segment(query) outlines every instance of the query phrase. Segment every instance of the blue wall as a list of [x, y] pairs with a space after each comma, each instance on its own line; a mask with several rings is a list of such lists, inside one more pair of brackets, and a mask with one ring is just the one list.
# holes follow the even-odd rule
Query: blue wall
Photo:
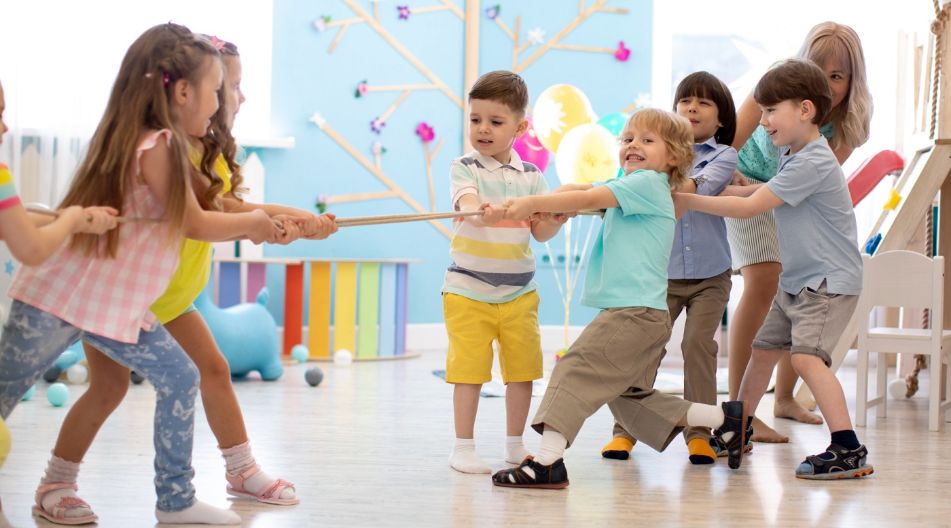
[[[355, 17], [343, 2], [274, 0], [272, 127], [279, 134], [296, 137], [294, 150], [262, 150], [258, 152], [267, 170], [265, 200], [312, 210], [317, 194], [336, 195], [387, 190], [382, 184], [308, 119], [316, 111], [344, 138], [372, 161], [371, 143], [378, 139], [387, 150], [382, 161], [384, 172], [422, 205], [429, 206], [421, 141], [414, 133], [417, 123], [426, 120], [445, 143], [432, 164], [439, 210], [449, 211], [448, 167], [452, 159], [462, 154], [462, 111], [440, 91], [413, 92], [389, 119], [381, 135], [372, 133], [368, 124], [397, 98], [398, 92], [377, 92], [358, 99], [353, 96], [357, 83], [365, 79], [378, 86], [429, 82], [366, 24], [352, 25], [332, 55], [326, 52], [338, 29], [317, 32], [311, 23], [323, 14], [339, 20]], [[550, 84], [572, 83], [586, 93], [598, 115], [621, 111], [641, 93], [650, 91], [651, 1], [645, 0], [608, 3], [631, 10], [627, 15], [595, 14], [561, 42], [611, 48], [621, 39], [633, 51], [629, 62], [619, 62], [610, 55], [551, 50], [521, 73], [529, 85], [531, 103]], [[266, 256], [413, 258], [422, 261], [410, 267], [410, 323], [442, 322], [442, 311], [439, 293], [448, 260], [448, 240], [427, 223], [342, 229], [327, 241], [299, 241], [285, 247], [268, 246]], [[382, 25], [462, 98], [464, 25], [460, 19], [448, 12], [412, 15], [405, 22], [397, 19], [396, 2], [379, 2]], [[530, 0], [482, 2], [479, 73], [511, 67], [511, 41], [485, 14], [485, 7], [501, 3], [501, 17], [511, 29], [516, 15], [522, 16], [522, 36], [536, 26], [544, 29], [549, 40], [577, 15], [577, 2]], [[564, 311], [550, 265], [543, 263], [544, 246], [534, 244], [539, 266], [536, 278], [543, 303], [540, 309], [541, 324], [562, 324]], [[341, 217], [415, 212], [399, 199], [333, 205], [330, 210]], [[283, 279], [282, 270], [272, 267], [267, 282], [273, 293], [271, 307], [282, 318]], [[572, 324], [586, 324], [596, 312], [572, 303]], [[553, 156], [546, 174], [550, 187], [558, 186]], [[562, 235], [549, 242], [556, 256], [565, 252]], [[360, 0], [360, 5], [371, 13], [371, 2]], [[407, 5], [436, 4], [406, 0]], [[573, 298], [579, 299], [583, 276]], [[520, 56], [524, 61], [536, 47]]]

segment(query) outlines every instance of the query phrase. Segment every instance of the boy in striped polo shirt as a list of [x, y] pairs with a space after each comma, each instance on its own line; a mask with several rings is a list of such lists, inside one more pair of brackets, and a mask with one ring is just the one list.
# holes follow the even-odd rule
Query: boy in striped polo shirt
[[453, 161], [451, 168], [451, 200], [455, 210], [466, 211], [482, 210], [484, 214], [457, 221], [450, 251], [452, 262], [446, 274], [443, 289], [444, 313], [449, 342], [445, 381], [454, 385], [455, 444], [450, 459], [450, 467], [464, 473], [491, 473], [491, 469], [476, 456], [473, 431], [482, 384], [491, 380], [494, 339], [499, 342], [499, 362], [506, 389], [507, 433], [505, 461], [517, 465], [529, 454], [523, 446], [522, 437], [529, 408], [533, 381], [542, 377], [542, 360], [537, 313], [539, 300], [532, 280], [536, 266], [529, 242], [530, 235], [540, 242], [553, 238], [567, 218], [563, 215], [545, 215], [518, 222], [504, 220], [504, 201], [521, 196], [547, 193], [548, 189], [542, 172], [531, 163], [523, 162], [512, 148], [514, 141], [529, 127], [524, 115], [528, 100], [528, 91], [522, 77], [507, 71], [493, 71], [480, 77], [469, 92], [469, 134], [473, 151]]

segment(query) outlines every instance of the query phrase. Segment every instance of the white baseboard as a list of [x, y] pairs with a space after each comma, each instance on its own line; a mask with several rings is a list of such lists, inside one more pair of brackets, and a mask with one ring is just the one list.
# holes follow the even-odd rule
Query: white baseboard
[[[406, 349], [416, 352], [445, 351], [448, 347], [448, 339], [444, 323], [420, 323], [407, 325]], [[541, 331], [542, 351], [553, 353], [559, 349], [565, 347], [564, 341], [565, 335], [564, 327], [559, 325], [541, 325]], [[568, 344], [575, 340], [580, 334], [584, 327], [580, 326], [571, 326], [568, 330]], [[302, 339], [303, 343], [308, 343], [308, 327], [302, 328]], [[278, 327], [278, 338], [282, 343], [283, 337], [283, 327]], [[333, 335], [333, 327], [330, 331], [331, 340]]]

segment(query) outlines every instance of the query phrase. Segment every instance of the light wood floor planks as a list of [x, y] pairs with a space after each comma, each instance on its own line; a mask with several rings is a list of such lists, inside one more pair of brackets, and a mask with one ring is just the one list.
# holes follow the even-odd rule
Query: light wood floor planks
[[[239, 512], [248, 527], [363, 526], [735, 526], [951, 526], [949, 495], [951, 488], [951, 431], [928, 433], [925, 398], [890, 403], [890, 417], [881, 421], [871, 415], [869, 427], [857, 431], [869, 448], [876, 475], [861, 481], [820, 483], [794, 479], [793, 470], [805, 455], [820, 451], [829, 441], [826, 428], [779, 420], [776, 428], [792, 437], [791, 445], [758, 445], [739, 471], [730, 471], [723, 460], [714, 466], [690, 466], [683, 442], [677, 439], [666, 453], [656, 453], [642, 445], [635, 448], [633, 459], [625, 462], [602, 460], [598, 451], [610, 432], [610, 414], [603, 408], [587, 424], [566, 458], [571, 484], [566, 491], [525, 491], [494, 488], [487, 476], [462, 475], [448, 468], [447, 458], [452, 439], [451, 389], [430, 372], [443, 366], [443, 356], [431, 352], [407, 361], [361, 363], [344, 369], [322, 362], [326, 376], [320, 388], [307, 387], [303, 374], [307, 366], [292, 365], [279, 382], [236, 382], [256, 456], [267, 472], [295, 482], [303, 503], [295, 507], [280, 507], [227, 499], [221, 457], [202, 413], [197, 418], [194, 460], [198, 498]], [[153, 396], [147, 384], [131, 388], [128, 398], [104, 428], [83, 466], [79, 482], [81, 494], [96, 509], [103, 527], [138, 527], [155, 525], [151, 432]], [[0, 473], [0, 496], [6, 521], [14, 527], [49, 526], [30, 517], [33, 493], [66, 410], [48, 405], [43, 381], [34, 399], [19, 406], [9, 420], [15, 448]], [[478, 453], [495, 468], [503, 467], [504, 401], [500, 398], [482, 398], [477, 429]], [[840, 370], [853, 409], [854, 369]], [[538, 444], [537, 434], [525, 433], [530, 450]], [[85, 388], [71, 385], [71, 402]], [[764, 410], [771, 410], [772, 398], [764, 399]]]

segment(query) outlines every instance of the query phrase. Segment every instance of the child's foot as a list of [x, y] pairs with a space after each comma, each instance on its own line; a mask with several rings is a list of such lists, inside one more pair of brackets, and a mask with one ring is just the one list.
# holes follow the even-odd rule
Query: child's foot
[[519, 465], [527, 457], [532, 454], [526, 449], [522, 443], [521, 438], [519, 438], [518, 442], [512, 441], [511, 442], [507, 441], [505, 453], [505, 461], [510, 464]]
[[831, 444], [826, 451], [817, 455], [808, 456], [799, 466], [796, 470], [796, 477], [805, 479], [822, 480], [833, 480], [851, 478], [857, 478], [871, 475], [874, 471], [873, 467], [867, 463], [868, 451], [864, 445], [856, 449], [851, 450], [836, 444]]
[[627, 460], [629, 457], [635, 443], [623, 436], [615, 436], [611, 441], [602, 448], [601, 453], [602, 457], [605, 458], [619, 460]]
[[221, 525], [234, 525], [241, 524], [241, 517], [233, 511], [217, 508], [197, 500], [196, 499], [193, 505], [183, 510], [175, 512], [167, 512], [156, 509], [155, 513], [158, 521], [165, 524], [198, 524]]
[[[728, 450], [719, 437], [713, 436], [708, 443], [718, 458], [728, 456]], [[753, 447], [752, 444], [751, 438], [754, 434], [754, 428], [753, 426], [754, 420], [751, 416], [747, 418], [746, 437], [746, 441], [743, 448], [744, 455], [751, 453]]]
[[450, 457], [449, 463], [452, 468], [462, 473], [475, 474], [491, 474], [491, 468], [482, 461], [477, 455], [474, 450], [460, 449], [456, 447]]
[[228, 482], [227, 493], [233, 496], [254, 499], [263, 503], [277, 505], [295, 505], [299, 503], [294, 484], [282, 479], [275, 479], [261, 470], [260, 466], [256, 464], [244, 472], [233, 476], [226, 472], [226, 478]]
[[804, 423], [819, 425], [823, 423], [822, 417], [809, 411], [793, 398], [777, 399], [774, 404], [774, 416], [780, 418], [784, 418]]
[[724, 415], [724, 420], [722, 425], [713, 432], [715, 436], [728, 452], [728, 464], [731, 469], [738, 469], [741, 464], [745, 441], [746, 428], [743, 423], [743, 401], [728, 401], [721, 404]]
[[493, 485], [507, 487], [547, 489], [563, 489], [569, 485], [567, 474], [563, 459], [559, 458], [551, 466], [544, 466], [535, 462], [530, 456], [522, 462], [518, 467], [499, 471], [492, 476]]
[[767, 425], [755, 416], [753, 419], [753, 429], [754, 433], [751, 437], [751, 441], [765, 443], [789, 443], [789, 437], [779, 433]]
[[76, 495], [77, 487], [76, 483], [50, 483], [40, 485], [35, 494], [35, 504], [32, 510], [34, 515], [45, 519], [53, 523], [65, 525], [75, 525], [95, 523], [98, 519], [87, 503]]
[[717, 458], [717, 454], [710, 445], [711, 441], [700, 438], [694, 438], [688, 442], [688, 447], [689, 459], [691, 463], [696, 465], [713, 464]]

